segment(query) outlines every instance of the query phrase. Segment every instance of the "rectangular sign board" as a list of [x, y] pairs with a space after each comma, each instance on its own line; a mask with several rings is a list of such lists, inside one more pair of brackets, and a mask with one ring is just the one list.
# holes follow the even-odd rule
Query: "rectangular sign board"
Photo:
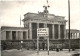
[[47, 28], [38, 28], [37, 31], [37, 36], [49, 36], [49, 29]]

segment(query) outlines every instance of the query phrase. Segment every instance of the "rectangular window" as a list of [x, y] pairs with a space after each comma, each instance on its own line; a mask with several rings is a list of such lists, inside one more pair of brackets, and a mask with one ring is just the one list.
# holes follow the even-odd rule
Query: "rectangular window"
[[55, 38], [56, 39], [58, 39], [58, 24], [55, 24], [54, 26]]
[[61, 25], [60, 28], [60, 32], [61, 34], [60, 35], [61, 39], [64, 39], [64, 25]]
[[26, 40], [27, 36], [26, 37], [26, 32], [24, 30], [23, 35], [23, 40]]

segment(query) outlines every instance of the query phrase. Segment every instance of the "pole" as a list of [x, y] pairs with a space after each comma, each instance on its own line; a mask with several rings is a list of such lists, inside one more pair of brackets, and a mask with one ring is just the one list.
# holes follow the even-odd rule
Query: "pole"
[[79, 52], [80, 50], [80, 36], [79, 38]]
[[37, 36], [37, 54], [39, 54], [39, 36]]
[[80, 50], [80, 32], [79, 34], [79, 52]]
[[[48, 56], [49, 54], [49, 35], [47, 39], [48, 45]], [[47, 10], [50, 6], [48, 4], [48, 0], [47, 1]], [[48, 13], [46, 13], [47, 15], [47, 19], [48, 17]], [[49, 31], [49, 30], [48, 29], [48, 31]]]
[[[21, 46], [19, 47], [19, 34], [18, 34], [18, 49], [20, 49]], [[21, 30], [21, 15], [20, 15], [20, 30]], [[19, 33], [19, 32], [18, 33]]]
[[70, 0], [68, 0], [68, 11], [69, 23], [69, 53], [70, 51], [71, 45], [70, 42], [71, 44], [70, 37]]
[[[19, 34], [18, 34], [18, 50], [19, 50]], [[19, 32], [18, 32], [19, 33]]]
[[47, 38], [48, 46], [48, 56], [49, 54], [49, 37]]

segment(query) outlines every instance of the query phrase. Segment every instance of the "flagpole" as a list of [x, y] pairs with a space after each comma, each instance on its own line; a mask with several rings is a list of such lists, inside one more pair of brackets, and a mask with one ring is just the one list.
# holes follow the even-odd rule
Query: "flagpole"
[[71, 46], [70, 42], [71, 44], [70, 37], [70, 0], [68, 0], [68, 12], [69, 24], [69, 37], [68, 35], [69, 39], [69, 53], [70, 51]]
[[[19, 48], [19, 34], [18, 34], [18, 49], [21, 49]], [[20, 30], [21, 30], [21, 15], [20, 15]], [[19, 32], [18, 32], [19, 33]]]
[[[21, 32], [21, 14], [20, 16], [20, 34]], [[21, 42], [23, 41], [20, 41], [20, 49], [22, 49], [22, 43]]]
[[48, 0], [47, 1], [47, 6], [48, 4]]
[[[48, 35], [47, 40], [48, 44], [47, 42], [48, 45], [48, 56], [49, 54], [49, 36]], [[47, 10], [50, 6], [48, 4], [48, 0], [47, 1]], [[47, 17], [48, 19], [48, 15], [47, 13]]]
[[20, 16], [20, 29], [21, 27], [21, 14]]

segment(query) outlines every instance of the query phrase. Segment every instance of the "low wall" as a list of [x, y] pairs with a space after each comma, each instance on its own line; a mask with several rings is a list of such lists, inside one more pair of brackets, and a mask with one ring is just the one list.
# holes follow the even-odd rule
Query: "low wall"
[[[2, 40], [1, 43], [1, 48], [4, 49], [18, 49], [22, 48], [29, 49], [36, 49], [37, 47], [37, 40], [15, 40], [13, 41], [9, 40], [5, 40], [7, 41]], [[69, 47], [69, 40], [51, 40], [49, 41], [50, 43], [50, 49], [61, 48], [68, 49]], [[76, 49], [80, 48], [79, 43], [80, 45], [79, 41], [80, 41], [79, 39], [74, 39], [76, 40], [70, 40], [71, 47], [69, 48], [76, 48]], [[45, 43], [45, 47], [47, 48], [47, 40], [42, 41], [44, 40], [39, 40], [39, 48], [42, 49], [43, 48], [42, 43]], [[20, 42], [23, 41], [23, 43]], [[22, 46], [22, 47], [21, 48], [21, 46]]]

